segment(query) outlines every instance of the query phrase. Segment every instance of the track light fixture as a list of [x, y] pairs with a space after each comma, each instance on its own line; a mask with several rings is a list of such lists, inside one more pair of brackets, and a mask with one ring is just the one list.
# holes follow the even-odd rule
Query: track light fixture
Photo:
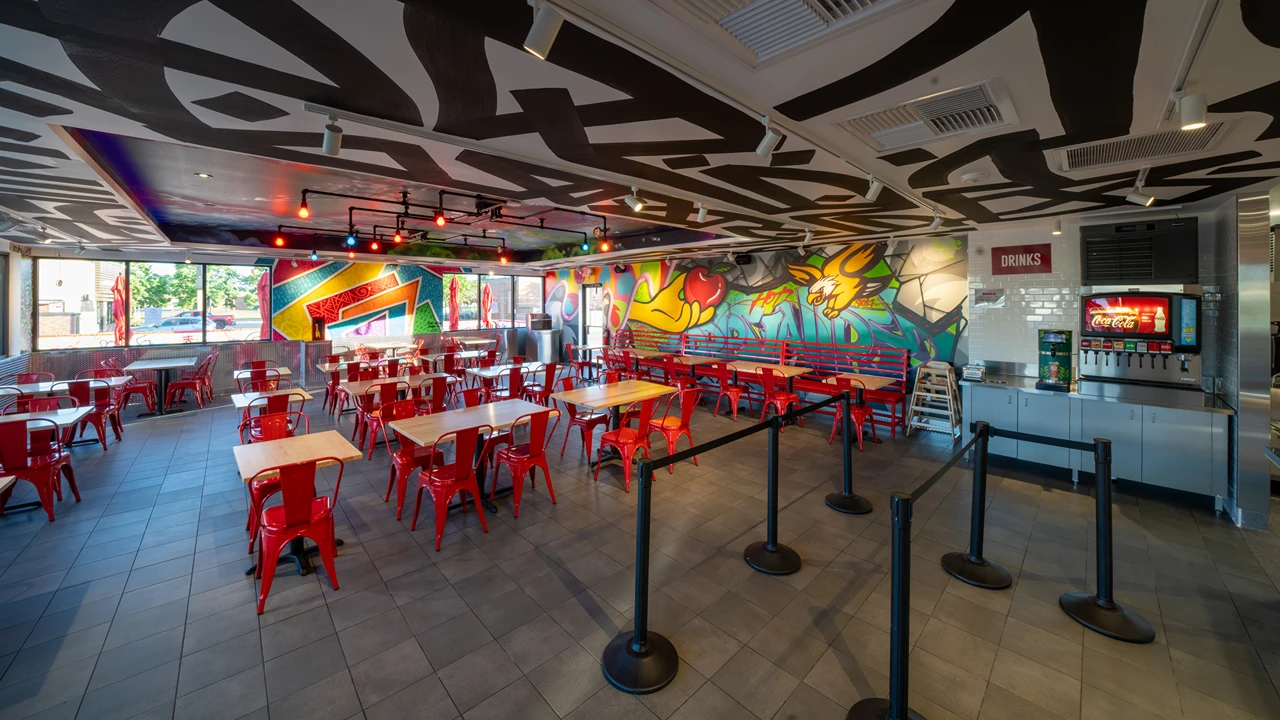
[[75, 250], [73, 251], [75, 255], [82, 255], [85, 251], [86, 248], [84, 247], [83, 242], [78, 242]]
[[697, 223], [705, 223], [707, 218], [707, 209], [702, 202], [698, 202], [697, 205], [698, 210], [697, 215]]
[[1053, 219], [1051, 234], [1057, 236], [1062, 234], [1062, 226], [1061, 219], [1057, 218]]
[[865, 196], [868, 201], [874, 202], [884, 187], [882, 182], [876, 179], [873, 174], [868, 174], [867, 178], [870, 184]]
[[310, 214], [305, 190], [297, 213], [299, 218], [306, 219], [308, 218]]
[[929, 227], [929, 231], [934, 231], [940, 228], [944, 220], [938, 215], [936, 209], [933, 214], [933, 219]]
[[337, 125], [337, 118], [333, 115], [328, 115], [329, 123], [325, 125], [322, 146], [322, 152], [327, 155], [332, 156], [337, 156], [340, 154], [343, 131], [341, 127]]
[[623, 198], [624, 202], [630, 207], [633, 212], [641, 212], [645, 206], [645, 201], [638, 196], [638, 191], [636, 186], [631, 186], [631, 193]]
[[765, 127], [765, 133], [755, 151], [758, 156], [762, 158], [766, 158], [771, 154], [781, 141], [782, 137], [770, 124], [768, 116], [763, 116], [762, 121]]
[[1150, 165], [1144, 165], [1140, 169], [1136, 178], [1134, 188], [1125, 198], [1128, 202], [1147, 207], [1153, 205], [1155, 201], [1154, 197], [1141, 192], [1143, 188], [1150, 169]]
[[539, 59], [546, 60], [563, 22], [564, 18], [562, 14], [548, 3], [539, 1], [535, 6], [533, 22], [523, 44], [525, 50]]
[[191, 256], [190, 252], [187, 252], [184, 259], [184, 264], [191, 264]]
[[295, 259], [291, 259], [290, 263], [292, 268], [293, 266], [295, 269], [298, 265], [296, 258]]
[[1182, 130], [1187, 131], [1204, 128], [1207, 124], [1206, 118], [1207, 110], [1206, 100], [1204, 94], [1192, 94], [1183, 96], [1179, 101], [1179, 108]]
[[51, 244], [54, 242], [54, 238], [48, 234], [47, 227], [41, 226], [40, 232], [41, 242], [44, 244]]

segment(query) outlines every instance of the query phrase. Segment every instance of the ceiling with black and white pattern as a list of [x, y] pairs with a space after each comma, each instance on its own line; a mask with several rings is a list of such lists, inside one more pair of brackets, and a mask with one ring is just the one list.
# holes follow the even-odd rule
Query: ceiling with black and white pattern
[[[73, 128], [250, 155], [336, 171], [636, 218], [621, 200], [634, 183], [649, 202], [639, 220], [752, 239], [797, 239], [810, 227], [817, 238], [872, 237], [927, 230], [935, 207], [945, 219], [944, 230], [1120, 207], [1143, 166], [1149, 166], [1143, 190], [1166, 205], [1195, 203], [1280, 176], [1280, 4], [1270, 0], [879, 0], [865, 16], [832, 23], [793, 50], [766, 58], [707, 17], [689, 11], [695, 0], [554, 0], [569, 16], [545, 62], [520, 49], [533, 17], [526, 0], [2, 0], [0, 4], [0, 205], [18, 224], [0, 222], [0, 238], [32, 242], [44, 227], [60, 237], [96, 245], [135, 247], [166, 243], [149, 209], [130, 190], [131, 179], [75, 143]], [[981, 85], [1002, 98], [1001, 122], [984, 129], [894, 147], [852, 133], [846, 121], [942, 93]], [[1071, 146], [1178, 128], [1170, 96], [1181, 87], [1208, 97], [1213, 140], [1191, 152], [1077, 169], [1062, 165]], [[428, 137], [348, 120], [340, 157], [320, 153], [324, 116], [303, 110], [304, 102], [426, 131]], [[280, 183], [275, 197], [224, 197], [227, 212], [246, 214], [294, 200], [302, 188]], [[766, 160], [753, 152], [763, 133], [761, 112], [776, 121], [786, 138]], [[866, 199], [869, 171], [889, 185], [874, 201]], [[706, 223], [698, 223], [695, 200], [710, 208]]]

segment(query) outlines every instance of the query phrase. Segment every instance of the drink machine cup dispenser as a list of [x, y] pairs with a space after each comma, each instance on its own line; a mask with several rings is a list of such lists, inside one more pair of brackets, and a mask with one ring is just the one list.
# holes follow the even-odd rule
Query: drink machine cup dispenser
[[1072, 381], [1072, 332], [1068, 330], [1043, 330], [1038, 330], [1039, 368], [1039, 379], [1036, 384], [1036, 389], [1068, 392]]

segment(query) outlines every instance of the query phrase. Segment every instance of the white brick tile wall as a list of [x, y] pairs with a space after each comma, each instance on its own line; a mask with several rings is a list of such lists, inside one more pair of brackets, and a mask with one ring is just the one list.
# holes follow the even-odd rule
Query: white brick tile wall
[[[1070, 329], [1078, 341], [1080, 268], [1078, 226], [1064, 222], [1064, 233], [1059, 236], [1051, 236], [1047, 226], [1036, 228], [999, 228], [969, 233], [968, 240], [970, 305], [968, 309], [969, 357], [972, 361], [990, 360], [1035, 364], [1037, 360], [1037, 329]], [[995, 247], [1047, 243], [1052, 245], [1052, 273], [1026, 275], [991, 275], [990, 249]], [[977, 307], [972, 304], [973, 291], [987, 288], [1005, 289], [1004, 308]]]

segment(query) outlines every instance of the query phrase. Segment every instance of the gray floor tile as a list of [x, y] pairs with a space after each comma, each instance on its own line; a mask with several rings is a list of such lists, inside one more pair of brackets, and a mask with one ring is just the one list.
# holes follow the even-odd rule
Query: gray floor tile
[[418, 636], [418, 641], [433, 666], [443, 668], [475, 650], [488, 644], [493, 638], [474, 615], [468, 612], [450, 619]]
[[363, 706], [369, 707], [433, 673], [432, 666], [416, 640], [409, 639], [351, 667], [351, 674]]
[[587, 653], [581, 646], [573, 645], [527, 674], [529, 679], [557, 713], [564, 716], [579, 706], [604, 686], [605, 681], [601, 672], [599, 658]]
[[452, 720], [459, 715], [448, 693], [437, 676], [433, 674], [397, 692], [365, 710], [368, 720]]
[[266, 690], [269, 699], [273, 702], [308, 687], [323, 678], [331, 676], [347, 666], [337, 635], [330, 635], [307, 645], [267, 661], [265, 665]]
[[172, 702], [178, 679], [178, 662], [174, 661], [156, 667], [123, 680], [89, 692], [84, 697], [78, 717], [108, 720], [126, 720], [159, 705]]
[[744, 647], [711, 677], [712, 682], [736, 701], [760, 718], [771, 718], [780, 708], [800, 681], [749, 647]]
[[560, 716], [552, 709], [527, 678], [520, 678], [496, 693], [465, 714], [464, 720], [558, 720]]
[[438, 675], [457, 709], [465, 713], [521, 676], [519, 669], [510, 659], [498, 643], [493, 641], [440, 670]]
[[179, 698], [175, 707], [174, 720], [214, 720], [218, 718], [241, 718], [267, 706], [267, 695], [263, 667], [258, 666]]
[[360, 702], [348, 670], [344, 669], [337, 673], [283, 698], [272, 702], [269, 707], [269, 716], [274, 720], [344, 720], [353, 716], [362, 716]]
[[92, 691], [119, 682], [133, 676], [179, 659], [182, 645], [183, 629], [179, 627], [154, 634], [133, 642], [102, 652], [88, 688]]
[[242, 635], [182, 657], [178, 688], [178, 695], [182, 696], [263, 663], [260, 636], [256, 629]]

